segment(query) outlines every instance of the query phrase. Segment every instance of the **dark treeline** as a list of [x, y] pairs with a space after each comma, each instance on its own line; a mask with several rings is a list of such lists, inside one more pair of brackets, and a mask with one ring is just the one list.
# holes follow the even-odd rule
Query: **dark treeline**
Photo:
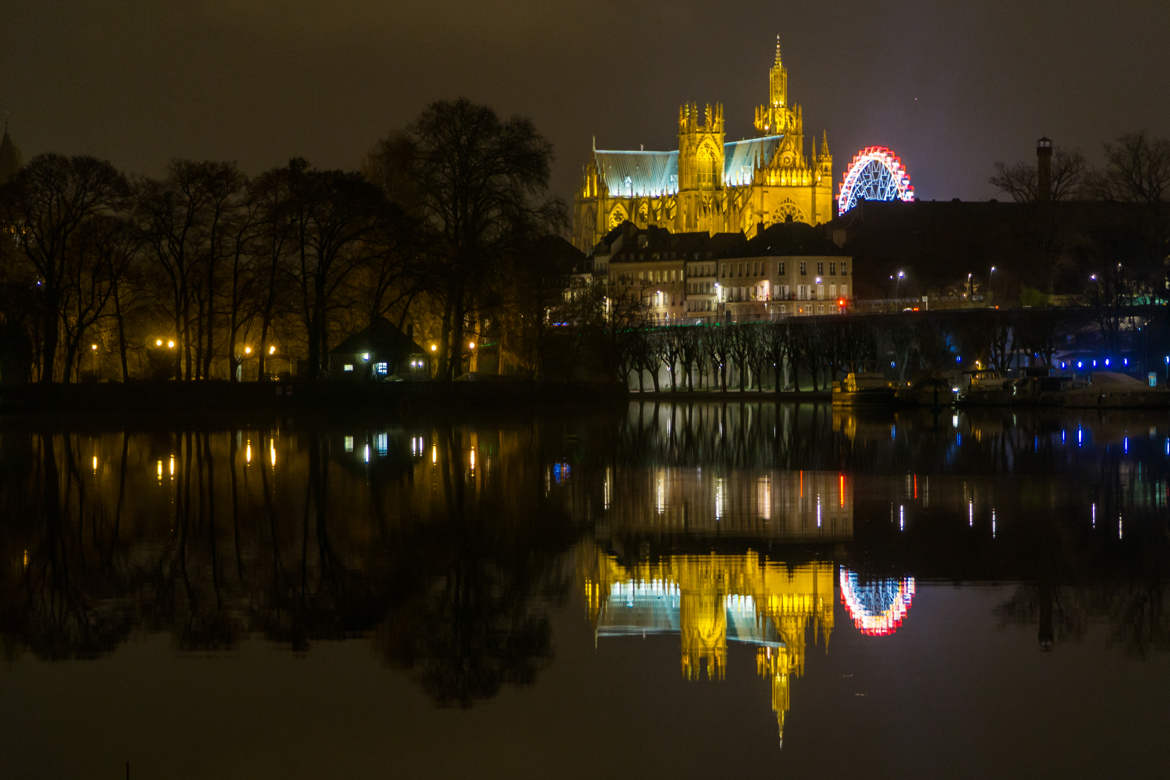
[[376, 144], [361, 172], [317, 169], [301, 158], [250, 178], [230, 162], [174, 160], [161, 178], [133, 177], [94, 157], [45, 154], [33, 158], [0, 188], [0, 382], [70, 382], [86, 377], [107, 379], [158, 378], [194, 380], [265, 377], [294, 369], [311, 379], [325, 374], [330, 346], [381, 317], [437, 342], [437, 376], [449, 379], [460, 372], [467, 333], [488, 333], [510, 341], [522, 364], [534, 331], [528, 315], [544, 303], [545, 276], [565, 271], [547, 259], [550, 239], [562, 225], [564, 208], [546, 195], [552, 149], [525, 118], [500, 119], [490, 109], [461, 100], [431, 104], [409, 128]]
[[827, 391], [848, 372], [877, 371], [904, 382], [981, 365], [999, 371], [1034, 366], [1054, 370], [1057, 353], [1072, 349], [1097, 349], [1113, 355], [1128, 354], [1156, 368], [1170, 340], [1170, 317], [1162, 310], [1138, 312], [1111, 299], [1097, 306], [1068, 310], [1031, 309], [922, 312], [899, 315], [803, 317], [767, 322], [749, 322], [650, 329], [631, 325], [614, 331], [618, 378], [634, 383], [642, 391], [692, 392], [698, 390], [780, 392]]

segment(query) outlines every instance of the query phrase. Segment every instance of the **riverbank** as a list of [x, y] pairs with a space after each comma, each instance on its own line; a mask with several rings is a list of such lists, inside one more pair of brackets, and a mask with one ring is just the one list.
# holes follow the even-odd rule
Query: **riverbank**
[[358, 416], [405, 419], [414, 415], [440, 416], [449, 413], [463, 417], [480, 412], [524, 412], [552, 408], [596, 409], [624, 404], [628, 398], [623, 388], [616, 385], [554, 383], [501, 379], [495, 381], [442, 383], [432, 382], [365, 383], [341, 381], [250, 383], [206, 382], [150, 382], [32, 385], [0, 387], [0, 420], [8, 421], [29, 416], [112, 421], [140, 419], [187, 422], [264, 420], [292, 414], [342, 419]]
[[627, 398], [632, 401], [719, 401], [742, 402], [768, 402], [772, 401], [793, 402], [825, 402], [831, 399], [831, 391], [787, 391], [777, 392], [770, 390], [749, 390], [741, 391], [730, 388], [726, 391], [714, 390], [687, 391], [682, 389], [674, 391], [667, 390], [638, 392], [630, 391]]

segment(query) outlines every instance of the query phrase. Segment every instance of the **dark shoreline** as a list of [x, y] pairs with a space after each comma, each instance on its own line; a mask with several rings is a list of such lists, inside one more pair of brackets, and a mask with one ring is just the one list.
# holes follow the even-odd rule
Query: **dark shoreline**
[[85, 427], [110, 423], [155, 425], [162, 423], [229, 425], [257, 423], [262, 424], [293, 416], [304, 419], [402, 421], [414, 418], [525, 416], [550, 409], [589, 412], [624, 406], [628, 398], [621, 387], [613, 386], [499, 380], [487, 382], [409, 382], [380, 384], [330, 381], [316, 382], [244, 383], [212, 382], [150, 382], [35, 385], [0, 387], [0, 424], [53, 420]]

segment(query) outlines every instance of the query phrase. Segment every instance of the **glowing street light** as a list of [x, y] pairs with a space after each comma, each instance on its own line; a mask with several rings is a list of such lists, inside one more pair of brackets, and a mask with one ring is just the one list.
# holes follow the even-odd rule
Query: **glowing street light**
[[245, 346], [243, 351], [245, 355], [251, 355], [253, 350], [251, 346]]
[[468, 346], [469, 350], [474, 350], [476, 347], [476, 343], [473, 341], [469, 341]]
[[439, 346], [435, 343], [431, 343], [430, 346], [430, 351], [433, 353], [437, 351], [438, 347]]
[[166, 344], [167, 348], [170, 349], [175, 349], [176, 344], [174, 340], [168, 340]]
[[274, 345], [270, 345], [268, 350], [268, 354], [273, 356], [276, 352], [276, 346]]
[[158, 347], [162, 347], [163, 345], [163, 340], [160, 338], [155, 340], [155, 346]]

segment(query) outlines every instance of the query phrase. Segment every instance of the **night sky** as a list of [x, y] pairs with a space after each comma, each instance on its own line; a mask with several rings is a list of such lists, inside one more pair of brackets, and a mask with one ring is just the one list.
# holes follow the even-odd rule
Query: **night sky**
[[409, 122], [430, 100], [465, 95], [508, 114], [527, 114], [555, 145], [554, 192], [570, 198], [594, 135], [600, 148], [675, 148], [677, 105], [684, 100], [724, 102], [729, 140], [752, 135], [752, 107], [764, 100], [775, 35], [779, 32], [790, 75], [790, 99], [803, 104], [806, 133], [828, 129], [837, 180], [851, 155], [863, 145], [889, 144], [905, 159], [920, 197], [982, 199], [995, 195], [986, 181], [995, 160], [1029, 159], [1040, 134], [1097, 158], [1101, 142], [1136, 128], [1170, 137], [1170, 3], [1160, 0], [935, 3], [931, 2], [641, 2], [524, 0], [461, 2], [437, 0], [232, 0], [184, 3], [60, 0], [8, 2], [0, 29], [0, 113], [11, 114], [11, 133], [27, 158], [44, 151], [95, 154], [130, 172], [158, 174], [171, 157], [230, 159], [252, 174], [299, 154], [326, 167], [356, 167], [377, 138]]

